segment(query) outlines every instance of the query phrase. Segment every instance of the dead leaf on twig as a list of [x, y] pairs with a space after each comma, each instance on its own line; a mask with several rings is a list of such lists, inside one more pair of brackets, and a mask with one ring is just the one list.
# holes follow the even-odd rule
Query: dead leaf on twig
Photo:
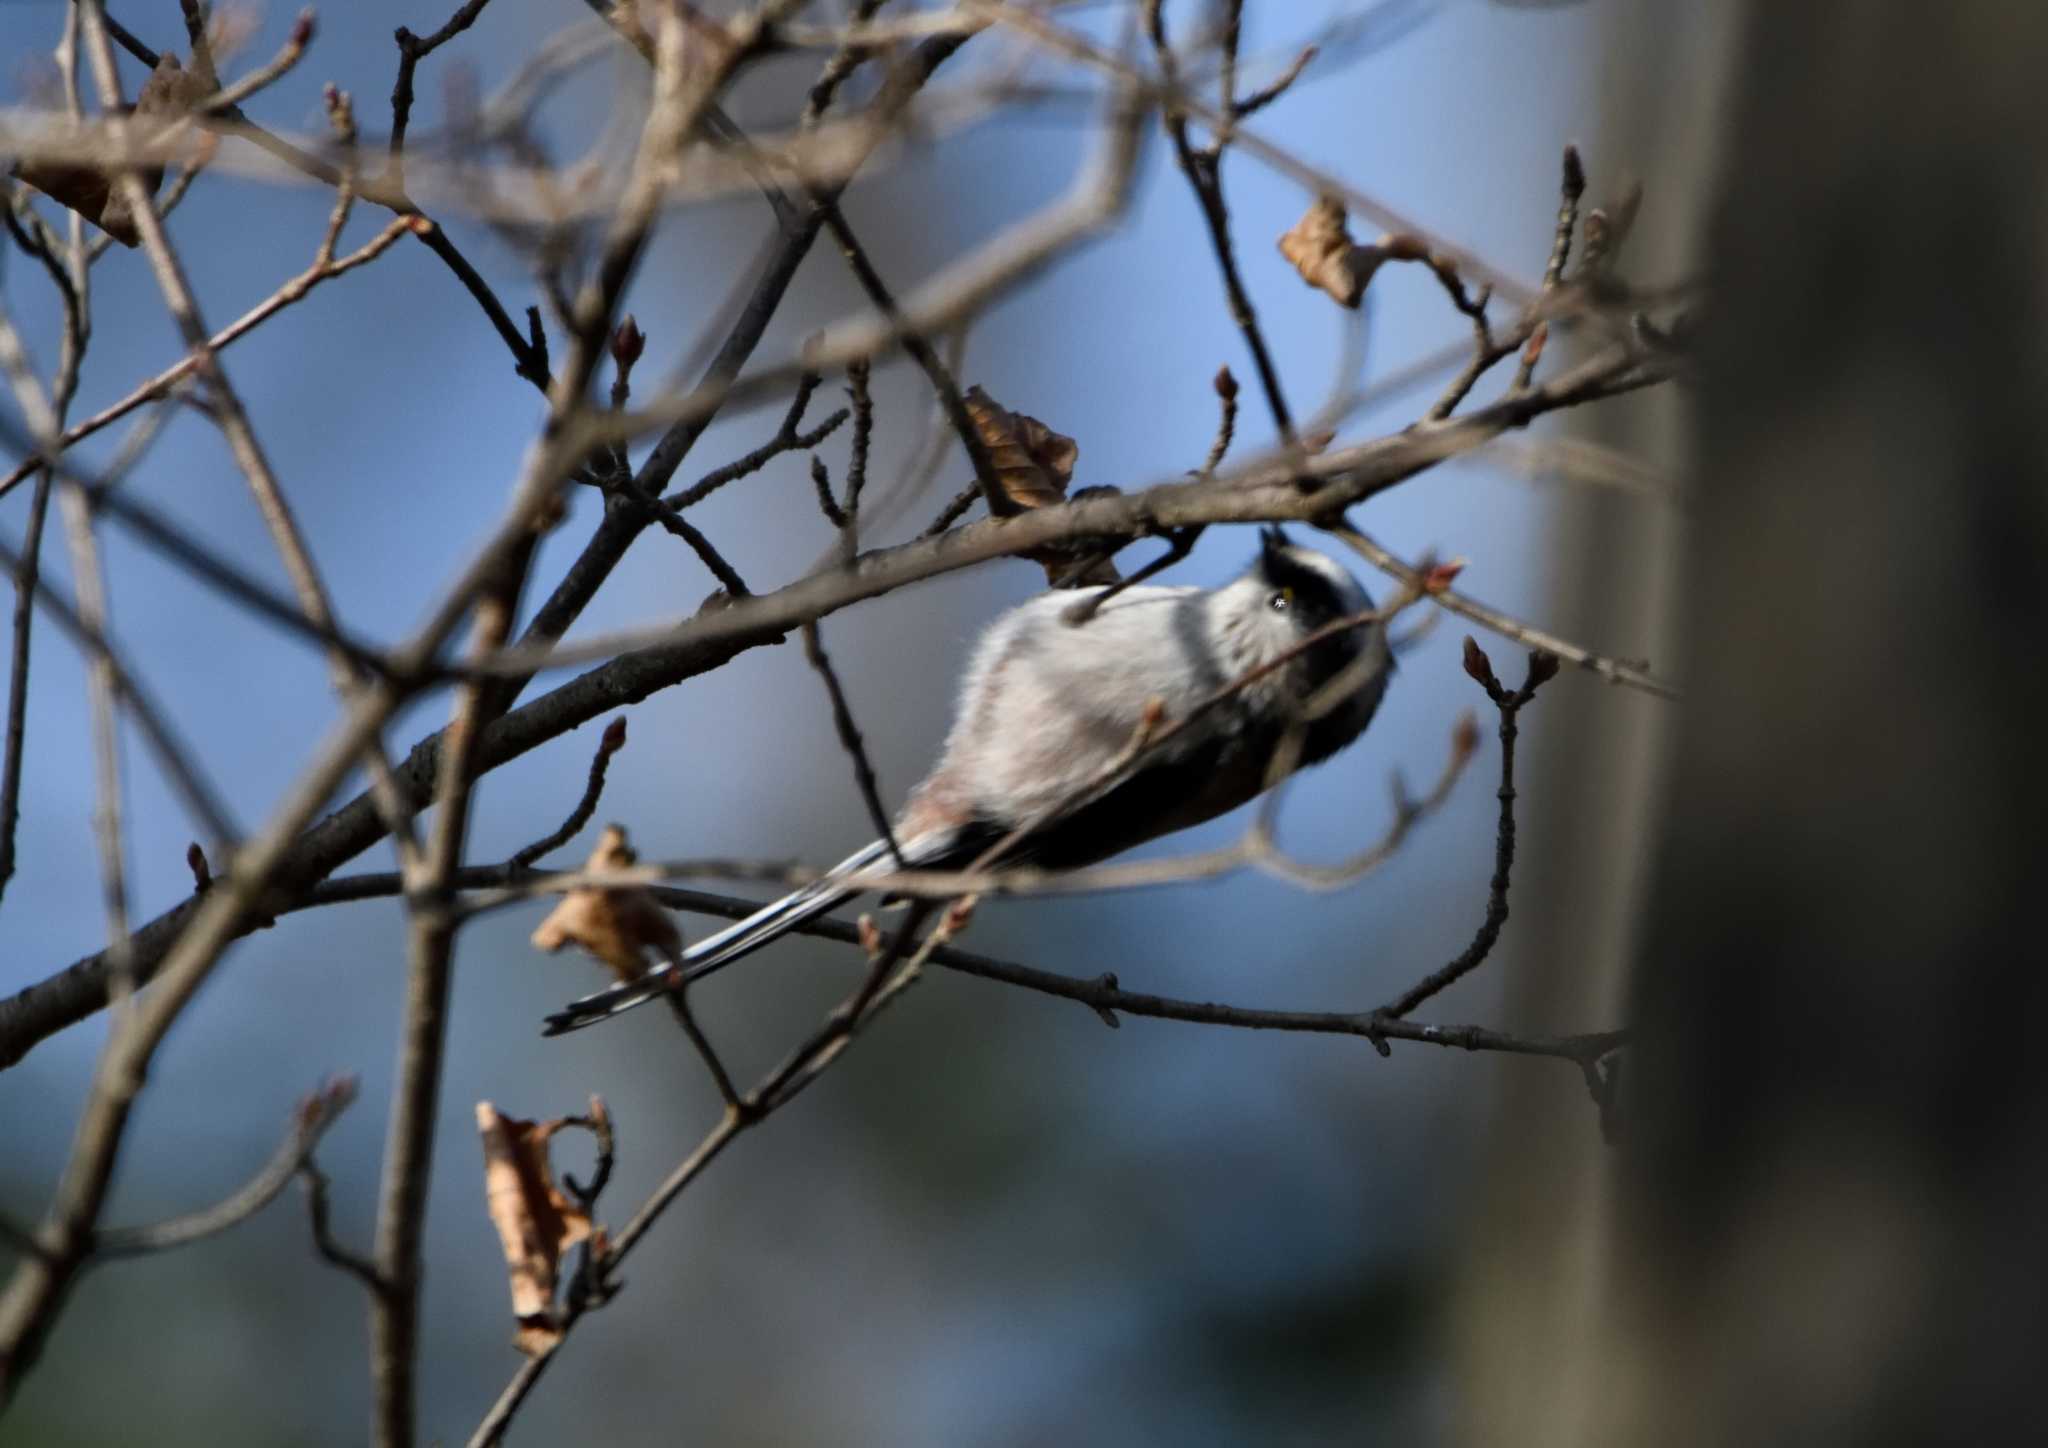
[[1005, 408], [978, 386], [970, 387], [962, 398], [1008, 498], [1022, 510], [1063, 502], [1078, 455], [1076, 440], [1057, 432], [1032, 416]]
[[569, 1249], [594, 1236], [590, 1214], [556, 1186], [547, 1142], [567, 1121], [537, 1123], [503, 1115], [490, 1102], [478, 1102], [476, 1115], [484, 1156], [484, 1186], [487, 1211], [499, 1234], [506, 1259], [513, 1310], [518, 1323], [514, 1346], [531, 1357], [549, 1351], [560, 1339], [563, 1331], [552, 1309], [562, 1257]]
[[[670, 915], [643, 887], [581, 887], [570, 890], [530, 937], [536, 947], [551, 954], [572, 943], [612, 969], [623, 980], [635, 979], [646, 971], [649, 950], [670, 961], [680, 954], [684, 940]], [[613, 824], [604, 828], [584, 868], [591, 873], [623, 870], [637, 861], [623, 827]]]
[[[19, 179], [86, 218], [122, 244], [132, 248], [140, 243], [140, 233], [129, 207], [107, 169], [80, 162], [24, 160], [16, 163], [11, 172]], [[131, 114], [158, 121], [172, 118], [190, 109], [212, 91], [200, 77], [184, 69], [173, 55], [164, 54], [141, 88]], [[141, 170], [143, 185], [153, 195], [161, 184], [164, 170], [158, 166]]]
[[[1067, 502], [1078, 451], [1077, 442], [1028, 414], [1009, 410], [975, 385], [962, 398], [976, 431], [987, 450], [1004, 497], [1016, 512]], [[1114, 565], [1101, 555], [1114, 549], [1121, 540], [1080, 539], [1035, 550], [1021, 555], [1045, 567], [1049, 581], [1067, 588], [1115, 583], [1120, 576]], [[1115, 489], [1090, 487], [1072, 494], [1074, 498]], [[1090, 565], [1077, 575], [1073, 570], [1085, 560]]]
[[1334, 197], [1321, 196], [1301, 219], [1278, 239], [1278, 248], [1308, 285], [1318, 288], [1347, 308], [1358, 308], [1369, 280], [1388, 255], [1385, 245], [1363, 246], [1354, 243], [1347, 230], [1345, 209]]

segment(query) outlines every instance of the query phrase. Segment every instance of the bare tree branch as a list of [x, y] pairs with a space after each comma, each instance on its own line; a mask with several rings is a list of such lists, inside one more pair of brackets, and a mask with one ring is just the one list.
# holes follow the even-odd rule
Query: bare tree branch
[[1555, 675], [1558, 666], [1556, 656], [1532, 652], [1524, 684], [1512, 692], [1499, 685], [1487, 657], [1474, 639], [1467, 635], [1464, 654], [1466, 671], [1484, 688], [1498, 711], [1501, 757], [1495, 865], [1490, 883], [1486, 913], [1470, 944], [1459, 955], [1381, 1008], [1378, 1014], [1389, 1019], [1403, 1017], [1482, 964], [1497, 941], [1509, 913], [1508, 894], [1516, 841], [1514, 764], [1520, 711], [1533, 699], [1538, 689]]
[[575, 836], [591, 818], [604, 787], [610, 759], [626, 742], [626, 718], [622, 714], [608, 725], [592, 758], [585, 790], [574, 809], [558, 828], [514, 853], [506, 864], [515, 872], [531, 867], [535, 861]]
[[878, 781], [839, 679], [823, 647], [816, 621], [808, 621], [801, 628], [807, 661], [820, 676], [829, 697], [834, 725], [841, 744], [851, 760], [862, 799], [879, 837], [887, 843], [890, 855], [901, 869], [904, 861], [894, 833], [889, 814], [881, 801]]
[[356, 1083], [353, 1077], [340, 1077], [322, 1086], [295, 1106], [289, 1132], [263, 1168], [244, 1185], [212, 1207], [147, 1226], [100, 1231], [92, 1245], [92, 1254], [100, 1259], [152, 1253], [186, 1245], [229, 1229], [268, 1205], [301, 1172], [308, 1169], [311, 1157], [325, 1131], [356, 1098]]

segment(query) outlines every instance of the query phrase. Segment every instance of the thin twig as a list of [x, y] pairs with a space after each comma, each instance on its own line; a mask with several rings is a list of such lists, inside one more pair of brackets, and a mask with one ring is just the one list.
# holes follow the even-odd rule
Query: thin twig
[[38, 477], [31, 498], [27, 526], [20, 552], [23, 568], [15, 582], [16, 598], [13, 621], [4, 765], [0, 765], [0, 894], [14, 873], [21, 778], [25, 751], [26, 712], [34, 602], [38, 580], [41, 546], [52, 482], [47, 469]]
[[[1566, 145], [1563, 155], [1560, 204], [1551, 254], [1545, 270], [1542, 286], [1544, 294], [1555, 292], [1560, 285], [1568, 260], [1586, 183], [1583, 166], [1576, 146]], [[1548, 323], [1539, 323], [1528, 339], [1510, 390], [1520, 393], [1529, 387], [1548, 332]]]
[[398, 27], [394, 37], [401, 55], [391, 98], [392, 124], [388, 147], [389, 162], [386, 179], [398, 190], [404, 187], [404, 150], [414, 96], [414, 74], [419, 61], [472, 25], [489, 0], [466, 0], [442, 27], [423, 39], [404, 26]]
[[837, 409], [814, 428], [805, 431], [801, 425], [808, 403], [823, 379], [817, 374], [808, 372], [799, 378], [796, 392], [774, 435], [765, 443], [732, 462], [714, 469], [664, 504], [674, 512], [695, 506], [721, 487], [757, 471], [781, 454], [816, 448], [850, 416], [846, 409]]
[[731, 1076], [720, 1055], [697, 1020], [688, 1000], [688, 984], [680, 982], [663, 995], [680, 1026], [703, 1062], [728, 1111], [743, 1112], [748, 1109], [737, 1091]]
[[[1554, 655], [1595, 674], [1611, 684], [1624, 685], [1673, 701], [1679, 697], [1678, 687], [1650, 672], [1646, 661], [1613, 658], [1576, 644], [1445, 587], [1428, 590], [1428, 601], [1527, 647]], [[1407, 585], [1422, 580], [1418, 570], [1357, 529], [1342, 524], [1329, 527], [1328, 531], [1382, 571]]]
[[850, 440], [843, 528], [847, 558], [858, 552], [860, 502], [866, 485], [868, 464], [874, 424], [874, 408], [870, 388], [871, 364], [865, 359], [858, 359], [848, 366], [849, 395], [853, 416], [853, 426]]
[[[656, 496], [665, 488], [717, 413], [763, 336], [823, 225], [823, 216], [815, 206], [795, 231], [786, 233], [768, 260], [692, 394], [706, 398], [706, 406], [670, 424], [634, 479], [639, 494]], [[538, 643], [559, 639], [567, 632], [645, 527], [654, 520], [645, 510], [610, 512], [529, 623], [521, 642]], [[965, 34], [934, 37], [920, 44], [891, 78], [869, 110], [883, 128], [969, 36]], [[506, 687], [507, 703], [524, 681], [515, 680]], [[847, 176], [859, 167], [857, 157]]]
[[858, 786], [872, 823], [899, 868], [904, 868], [904, 858], [898, 845], [888, 813], [881, 801], [878, 777], [869, 758], [840, 681], [823, 647], [817, 622], [811, 621], [803, 624], [802, 631], [806, 659], [823, 681], [830, 700], [834, 725], [841, 745], [851, 760]]
[[[337, 260], [315, 265], [285, 283], [269, 297], [206, 340], [206, 351], [216, 354], [282, 310], [302, 300], [316, 286], [374, 260], [409, 232], [416, 232], [423, 223], [419, 218], [399, 217], [390, 222], [362, 246]], [[99, 431], [139, 407], [169, 395], [176, 384], [202, 369], [202, 353], [197, 348], [114, 403], [66, 429], [59, 442], [62, 450]], [[1, 496], [34, 470], [34, 461], [24, 461], [0, 481]]]
[[93, 1243], [93, 1256], [103, 1259], [159, 1252], [207, 1238], [239, 1224], [271, 1202], [308, 1164], [323, 1134], [356, 1098], [356, 1081], [350, 1076], [331, 1081], [301, 1101], [294, 1109], [290, 1130], [263, 1168], [240, 1188], [210, 1208], [142, 1227], [103, 1230]]
[[300, 1165], [299, 1175], [305, 1183], [311, 1236], [316, 1252], [330, 1264], [355, 1276], [373, 1296], [381, 1296], [385, 1289], [374, 1263], [344, 1246], [332, 1234], [330, 1225], [329, 1180], [310, 1157]]
[[974, 484], [965, 488], [945, 505], [935, 519], [918, 535], [922, 539], [935, 538], [946, 532], [965, 515], [982, 496], [979, 484]]
[[[815, 125], [830, 107], [838, 89], [868, 56], [869, 52], [864, 46], [850, 38], [843, 42], [826, 63], [808, 93], [800, 123], [807, 127]], [[885, 0], [857, 0], [849, 19], [855, 24], [862, 24], [872, 19]]]
[[[551, 382], [545, 339], [521, 331], [487, 282], [441, 227], [428, 218], [402, 193], [381, 185], [361, 188], [366, 199], [404, 216], [416, 217], [426, 224], [413, 232], [449, 269], [477, 303], [515, 360], [515, 373], [545, 393]], [[232, 134], [246, 140], [296, 170], [332, 187], [341, 185], [345, 170], [291, 143], [249, 120], [238, 106], [225, 109], [215, 118]], [[154, 69], [161, 56], [111, 18], [106, 18], [107, 33], [147, 68]]]
[[[1284, 446], [1296, 446], [1294, 423], [1275, 364], [1238, 269], [1220, 178], [1221, 153], [1227, 139], [1229, 103], [1225, 104], [1225, 121], [1219, 123], [1214, 149], [1198, 150], [1190, 139], [1187, 113], [1174, 101], [1167, 102], [1162, 117], [1178, 161], [1202, 212], [1232, 316], [1250, 350], [1266, 401]], [[1178, 67], [1165, 32], [1161, 0], [1146, 0], [1143, 17], [1168, 87], [1179, 89]], [[1227, 64], [1234, 74], [1234, 51], [1239, 31], [1237, 24], [1228, 22], [1222, 41], [1231, 51]]]
[[241, 834], [220, 792], [200, 771], [196, 754], [169, 724], [167, 716], [101, 630], [88, 626], [75, 608], [52, 588], [46, 578], [35, 578], [30, 588], [25, 557], [0, 539], [0, 566], [9, 570], [18, 588], [31, 594], [67, 637], [92, 659], [106, 662], [118, 699], [139, 727], [142, 737], [184, 805], [217, 850], [231, 850]]
[[594, 812], [604, 787], [610, 758], [626, 743], [626, 720], [623, 714], [606, 727], [592, 759], [584, 792], [570, 814], [557, 829], [515, 852], [506, 863], [515, 872], [526, 869], [548, 852], [564, 844], [583, 828]]
[[1203, 478], [1213, 477], [1227, 454], [1234, 438], [1238, 407], [1239, 386], [1228, 366], [1220, 367], [1213, 380], [1213, 388], [1219, 400], [1219, 416], [1216, 434], [1197, 476]]
[[[279, 53], [272, 61], [198, 102], [194, 109], [199, 115], [224, 115], [238, 108], [240, 103], [276, 81], [295, 67], [313, 38], [315, 24], [313, 12], [309, 9], [301, 12]], [[202, 76], [212, 75], [211, 61], [200, 60], [204, 31], [202, 26], [200, 33], [202, 39], [195, 41], [195, 65]]]
[[[133, 217], [165, 304], [195, 360], [195, 374], [207, 385], [216, 420], [245, 479], [307, 619], [324, 633], [338, 633], [331, 599], [293, 511], [238, 394], [210, 347], [210, 337], [184, 269], [158, 217], [149, 191], [133, 168], [115, 177]], [[379, 738], [367, 740], [362, 761], [371, 782], [372, 795], [386, 819], [402, 859], [417, 848], [406, 803], [393, 780], [391, 764]], [[335, 689], [346, 703], [371, 681], [344, 649], [330, 650], [330, 671]], [[117, 107], [120, 93], [110, 50], [100, 80], [104, 104]], [[106, 38], [103, 30], [97, 37], [103, 51]], [[296, 31], [310, 28], [303, 17]], [[116, 139], [124, 134], [116, 120]]]
[[966, 406], [955, 378], [925, 336], [907, 319], [880, 273], [854, 233], [835, 199], [813, 191], [813, 203], [824, 210], [825, 221], [857, 281], [886, 322], [891, 335], [925, 373], [971, 464], [984, 499], [995, 516], [1004, 516], [1018, 510], [1000, 481], [989, 449]]
[[1466, 671], [1483, 687], [1498, 710], [1501, 755], [1496, 853], [1485, 914], [1468, 947], [1444, 966], [1426, 976], [1382, 1008], [1378, 1014], [1389, 1019], [1403, 1017], [1479, 966], [1490, 954], [1508, 917], [1510, 879], [1516, 843], [1514, 762], [1520, 712], [1559, 668], [1556, 656], [1540, 652], [1531, 653], [1525, 683], [1512, 692], [1499, 685], [1488, 660], [1476, 641], [1467, 635], [1464, 654]]
[[[1285, 1012], [1118, 992], [1116, 975], [1082, 980], [945, 946], [931, 952], [930, 963], [953, 972], [1138, 1015], [1216, 1026], [1372, 1037], [1375, 1011]], [[1523, 1038], [1474, 1026], [1445, 1026], [1391, 1018], [1383, 1022], [1385, 1038], [1466, 1049], [1579, 1058], [1583, 1054], [1603, 1055], [1628, 1042], [1628, 1032], [1604, 1032], [1560, 1038]], [[760, 901], [678, 886], [646, 886], [651, 897], [670, 909], [737, 921], [759, 910]], [[395, 872], [352, 875], [329, 882], [294, 910], [394, 896], [404, 888]], [[858, 923], [818, 916], [792, 927], [793, 933], [858, 947], [866, 943]], [[463, 889], [494, 889], [512, 882], [503, 866], [483, 866], [459, 871], [456, 883]]]
[[829, 524], [842, 536], [846, 533], [850, 521], [847, 513], [841, 509], [833, 494], [829, 470], [822, 459], [813, 453], [810, 462], [811, 475], [817, 501], [821, 512]]

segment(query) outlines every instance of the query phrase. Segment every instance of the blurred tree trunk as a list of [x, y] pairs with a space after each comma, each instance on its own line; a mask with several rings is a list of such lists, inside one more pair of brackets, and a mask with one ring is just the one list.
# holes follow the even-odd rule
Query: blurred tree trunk
[[1616, 1388], [1609, 1442], [1825, 1444], [2035, 1441], [2048, 1348], [2039, 1299], [2048, 1268], [2048, 1062], [2024, 1038], [2048, 1005], [2040, 933], [2048, 588], [2048, 105], [2041, 88], [2048, 6], [1867, 0], [1851, 7], [1754, 3], [1738, 39], [1732, 134], [1708, 253], [1716, 284], [1704, 341], [1694, 449], [1699, 488], [1683, 609], [1688, 647], [1670, 801], [1630, 1003], [1647, 1036], [1632, 1062], [1631, 1139], [1619, 1156], [1618, 1275], [1611, 1333], [1586, 1345]]
[[[1476, 1445], [1581, 1448], [1605, 1408], [1611, 1375], [1579, 1346], [1597, 1324], [1608, 1229], [1612, 1154], [1603, 1147], [1584, 1087], [1574, 1072], [1532, 1072], [1516, 1062], [1498, 1064], [1486, 1174], [1472, 1206], [1455, 1324], [1461, 1361], [1457, 1438]], [[1568, 675], [1530, 712], [1512, 918], [1497, 960], [1505, 1021], [1535, 1034], [1603, 1026], [1622, 1020], [1626, 964], [1637, 951], [1649, 868], [1644, 845], [1654, 822], [1677, 706]], [[1592, 204], [1609, 204], [1634, 177], [1647, 195], [1624, 257], [1623, 273], [1648, 282], [1701, 274], [1714, 174], [1733, 18], [1726, 6], [1673, 5], [1670, 0], [1612, 0], [1598, 69], [1599, 125], [1584, 141]], [[1569, 636], [1617, 653], [1648, 656], [1659, 670], [1683, 679], [1675, 653], [1684, 521], [1679, 507], [1613, 489], [1562, 484], [1550, 488], [1545, 548], [1554, 585], [1539, 613]], [[1558, 432], [1609, 446], [1681, 476], [1686, 460], [1688, 397], [1683, 389], [1659, 389], [1627, 404], [1581, 410], [1556, 425]], [[1517, 670], [1490, 641], [1497, 665]]]

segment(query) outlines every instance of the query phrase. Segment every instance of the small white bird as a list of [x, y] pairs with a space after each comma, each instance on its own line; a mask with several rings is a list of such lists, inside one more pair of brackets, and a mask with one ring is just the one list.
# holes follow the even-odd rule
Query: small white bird
[[[988, 627], [975, 649], [944, 751], [892, 825], [905, 867], [959, 869], [1023, 826], [1030, 830], [1003, 858], [1055, 869], [1083, 866], [1225, 813], [1263, 792], [1276, 750], [1321, 688], [1359, 661], [1365, 682], [1330, 712], [1307, 722], [1295, 768], [1321, 762], [1356, 739], [1376, 712], [1393, 664], [1385, 627], [1372, 619], [1302, 647], [1311, 635], [1373, 606], [1363, 588], [1345, 568], [1270, 527], [1262, 530], [1260, 554], [1244, 575], [1219, 588], [1140, 586], [1119, 591], [1084, 621], [1069, 618], [1080, 594], [1051, 592], [1012, 609]], [[876, 840], [807, 886], [690, 946], [675, 963], [577, 1001], [546, 1020], [549, 1036], [593, 1024], [721, 968], [857, 894], [847, 879], [892, 864], [888, 842]], [[1194, 724], [1141, 754], [1108, 789], [1087, 790], [1126, 757], [1149, 716], [1171, 725], [1227, 685], [1296, 654], [1207, 710]]]

